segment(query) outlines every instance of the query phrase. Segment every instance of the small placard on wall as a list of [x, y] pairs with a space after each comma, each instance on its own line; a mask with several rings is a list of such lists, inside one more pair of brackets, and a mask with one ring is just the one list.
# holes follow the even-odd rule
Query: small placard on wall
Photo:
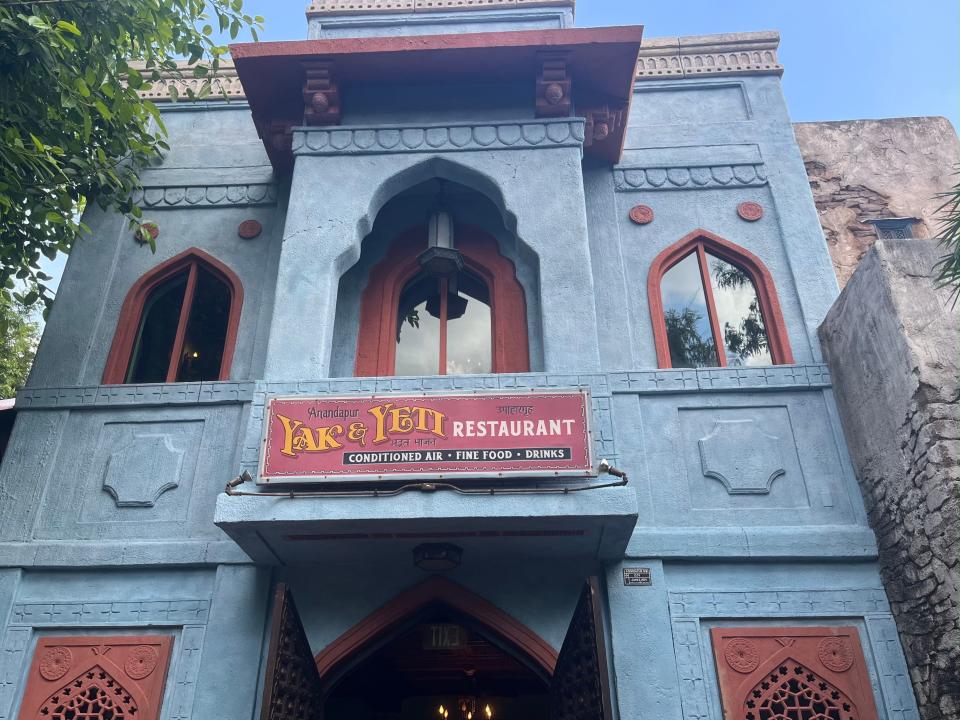
[[625, 586], [652, 586], [652, 581], [650, 568], [642, 567], [637, 567], [633, 568], [623, 568], [623, 582]]

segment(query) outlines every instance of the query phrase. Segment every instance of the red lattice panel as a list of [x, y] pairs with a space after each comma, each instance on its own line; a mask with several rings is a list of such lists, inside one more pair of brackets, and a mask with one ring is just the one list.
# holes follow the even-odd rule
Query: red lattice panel
[[18, 720], [157, 720], [168, 670], [173, 638], [168, 636], [113, 636], [109, 637], [47, 637], [39, 639], [34, 656]]
[[712, 628], [711, 635], [725, 720], [877, 720], [876, 709], [858, 632], [854, 627], [753, 627], [749, 628]]

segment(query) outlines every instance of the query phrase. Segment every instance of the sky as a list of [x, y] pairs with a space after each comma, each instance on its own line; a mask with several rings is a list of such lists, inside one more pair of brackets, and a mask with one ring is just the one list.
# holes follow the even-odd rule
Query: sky
[[[780, 60], [785, 67], [784, 90], [793, 121], [808, 121], [934, 115], [947, 116], [955, 127], [960, 127], [960, 2], [954, 0], [651, 0], [577, 0], [576, 25], [580, 27], [631, 24], [644, 24], [646, 37], [657, 37], [765, 30], [777, 30], [781, 33]], [[306, 38], [305, 0], [244, 0], [244, 11], [266, 18], [262, 41]]]

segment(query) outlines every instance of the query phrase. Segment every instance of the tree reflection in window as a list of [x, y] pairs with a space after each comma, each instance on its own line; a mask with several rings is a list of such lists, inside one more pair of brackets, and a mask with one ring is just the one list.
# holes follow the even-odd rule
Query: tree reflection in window
[[[673, 266], [662, 276], [661, 286], [666, 332], [672, 367], [691, 367], [767, 365], [772, 363], [765, 326], [756, 289], [752, 280], [745, 270], [706, 251], [701, 244]], [[723, 352], [718, 357], [717, 346], [722, 346]]]
[[472, 374], [492, 372], [492, 333], [489, 290], [484, 282], [470, 273], [460, 272], [454, 290], [448, 280], [421, 275], [407, 283], [400, 295], [397, 317], [395, 371], [396, 375]]

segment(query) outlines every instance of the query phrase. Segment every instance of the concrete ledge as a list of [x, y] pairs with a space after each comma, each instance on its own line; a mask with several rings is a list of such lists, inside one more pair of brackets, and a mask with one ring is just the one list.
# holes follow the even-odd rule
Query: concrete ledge
[[819, 558], [864, 560], [877, 558], [878, 554], [875, 536], [867, 526], [809, 526], [795, 527], [747, 527], [701, 528], [668, 527], [660, 528], [639, 527], [634, 531], [626, 551], [627, 558], [667, 558], [703, 560], [721, 558], [785, 559], [808, 560]]
[[231, 564], [249, 564], [252, 560], [234, 543], [228, 540], [210, 541], [43, 541], [26, 543], [12, 542], [0, 542], [0, 568], [7, 567], [41, 568], [52, 569], [60, 568], [125, 567], [162, 565], [166, 567]]
[[219, 496], [214, 521], [256, 561], [271, 564], [355, 560], [397, 552], [405, 553], [421, 542], [453, 542], [473, 556], [508, 557], [519, 554], [530, 557], [588, 557], [610, 559], [622, 557], [637, 517], [637, 499], [633, 487], [613, 487], [567, 494], [461, 495], [445, 490], [428, 493], [412, 491], [394, 497], [327, 497]]

